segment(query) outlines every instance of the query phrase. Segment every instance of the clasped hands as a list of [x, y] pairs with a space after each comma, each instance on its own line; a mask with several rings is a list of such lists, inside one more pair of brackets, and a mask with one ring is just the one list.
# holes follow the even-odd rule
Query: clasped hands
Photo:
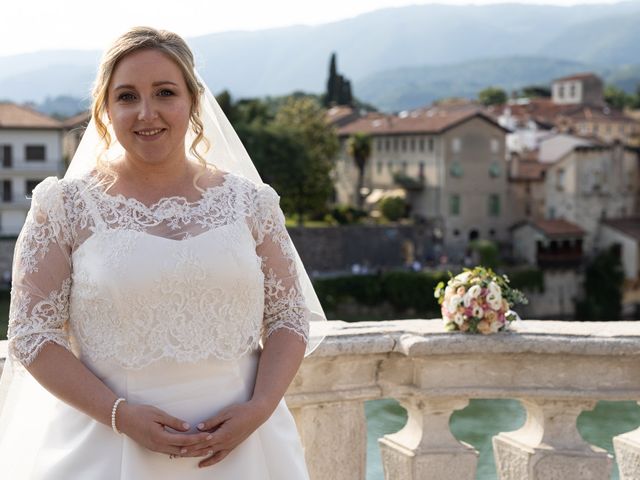
[[[225, 408], [213, 417], [204, 421], [196, 426], [200, 433], [186, 433], [192, 427], [185, 422], [151, 405], [133, 405], [125, 403], [119, 408], [117, 421], [120, 431], [151, 451], [182, 457], [208, 457], [197, 464], [201, 468], [213, 465], [221, 461], [237, 446], [256, 430], [271, 414], [268, 408], [256, 401], [252, 400], [247, 402], [235, 404]], [[167, 427], [179, 433], [169, 432]]]

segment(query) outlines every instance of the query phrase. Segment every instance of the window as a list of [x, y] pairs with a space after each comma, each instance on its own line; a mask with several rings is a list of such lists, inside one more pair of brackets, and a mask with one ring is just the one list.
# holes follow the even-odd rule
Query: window
[[452, 139], [452, 143], [451, 144], [453, 153], [457, 153], [460, 152], [461, 148], [461, 139], [458, 137]]
[[500, 145], [499, 144], [499, 140], [496, 138], [492, 138], [490, 142], [490, 146], [491, 152], [495, 154], [499, 153], [499, 149]]
[[428, 145], [429, 152], [433, 152], [434, 148], [434, 142], [433, 138], [429, 138]]
[[45, 145], [27, 145], [25, 148], [25, 159], [28, 161], [45, 161]]
[[461, 202], [460, 195], [458, 194], [452, 194], [450, 197], [450, 214], [455, 216], [460, 215], [461, 206]]
[[392, 170], [392, 163], [393, 162], [389, 161], [387, 163], [387, 168], [389, 171], [390, 173]]
[[407, 147], [407, 143], [406, 139], [403, 138], [401, 143], [401, 147], [402, 151], [406, 151]]
[[379, 161], [377, 163], [377, 173], [380, 174], [382, 173], [383, 162]]
[[489, 216], [499, 216], [500, 214], [500, 196], [497, 194], [490, 194], [489, 197], [489, 201], [488, 210]]
[[499, 163], [494, 161], [490, 166], [489, 169], [489, 173], [490, 177], [495, 178], [500, 176], [501, 172], [501, 168]]
[[378, 151], [382, 151], [382, 139], [378, 138], [376, 142], [376, 148]]
[[424, 171], [425, 163], [423, 162], [419, 162], [419, 173], [418, 175], [420, 179], [424, 179], [425, 173], [424, 175]]
[[423, 152], [424, 150], [424, 138], [420, 138], [419, 141], [419, 151]]
[[559, 191], [563, 191], [564, 187], [564, 181], [565, 173], [564, 169], [558, 169], [557, 176], [556, 189]]
[[463, 170], [462, 165], [459, 161], [455, 161], [451, 164], [450, 170], [450, 174], [452, 177], [461, 178], [463, 174]]
[[37, 179], [27, 179], [25, 183], [25, 191], [27, 195], [27, 196], [31, 196], [34, 188], [43, 180]]
[[390, 150], [391, 144], [390, 140], [388, 139], [386, 139], [385, 142], [385, 150], [388, 151]]
[[2, 185], [3, 190], [2, 193], [2, 201], [5, 202], [11, 202], [13, 197], [12, 192], [12, 181], [10, 180], [3, 180]]
[[403, 161], [402, 164], [402, 173], [405, 174], [407, 173], [407, 169], [408, 165], [406, 161]]
[[564, 86], [562, 85], [561, 84], [558, 88], [558, 96], [559, 98], [563, 98], [564, 96]]
[[11, 167], [12, 165], [13, 160], [12, 155], [12, 146], [10, 145], [2, 145], [0, 152], [2, 156], [2, 166], [5, 167]]
[[413, 138], [411, 138], [410, 143], [410, 149], [411, 151], [415, 151], [415, 139]]
[[569, 89], [569, 97], [572, 98], [576, 96], [576, 88], [575, 84], [571, 83]]
[[393, 149], [394, 151], [398, 151], [398, 140], [399, 139], [395, 138], [393, 140]]

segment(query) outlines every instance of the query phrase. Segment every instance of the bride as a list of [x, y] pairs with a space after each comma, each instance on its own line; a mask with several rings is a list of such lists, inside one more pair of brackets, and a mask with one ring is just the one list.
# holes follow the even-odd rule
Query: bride
[[94, 88], [91, 123], [64, 179], [47, 178], [34, 190], [31, 208], [16, 246], [8, 337], [9, 354], [0, 385], [0, 464], [11, 479], [77, 479], [298, 480], [309, 479], [299, 438], [283, 397], [304, 356], [319, 340], [309, 336], [309, 321], [324, 319], [323, 312], [285, 228], [277, 192], [261, 182], [249, 157], [213, 97], [195, 73], [193, 55], [182, 38], [170, 32], [138, 27], [119, 37], [103, 57]]

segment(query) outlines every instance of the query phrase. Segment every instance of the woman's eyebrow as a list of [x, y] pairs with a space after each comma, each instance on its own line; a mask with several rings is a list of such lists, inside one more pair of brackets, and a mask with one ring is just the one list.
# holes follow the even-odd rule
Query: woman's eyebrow
[[[167, 81], [159, 81], [152, 83], [152, 86], [156, 87], [157, 86], [165, 85], [166, 84], [170, 84], [176, 86], [178, 85], [174, 82], [166, 80]], [[134, 89], [136, 88], [132, 85], [126, 84], [122, 84], [115, 87], [114, 90], [125, 89]]]

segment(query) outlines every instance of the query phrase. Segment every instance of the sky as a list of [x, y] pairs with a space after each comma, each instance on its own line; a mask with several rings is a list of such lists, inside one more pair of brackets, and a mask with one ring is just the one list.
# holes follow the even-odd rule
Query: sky
[[234, 30], [256, 30], [294, 25], [316, 25], [353, 17], [363, 13], [383, 8], [432, 3], [457, 5], [503, 3], [549, 4], [563, 6], [580, 4], [615, 3], [620, 0], [449, 0], [433, 1], [411, 0], [156, 0], [110, 0], [100, 3], [90, 0], [66, 0], [62, 2], [47, 0], [4, 0], [0, 9], [0, 56], [44, 50], [67, 49], [102, 50], [118, 35], [135, 25], [145, 25], [171, 30], [187, 38], [210, 33]]

